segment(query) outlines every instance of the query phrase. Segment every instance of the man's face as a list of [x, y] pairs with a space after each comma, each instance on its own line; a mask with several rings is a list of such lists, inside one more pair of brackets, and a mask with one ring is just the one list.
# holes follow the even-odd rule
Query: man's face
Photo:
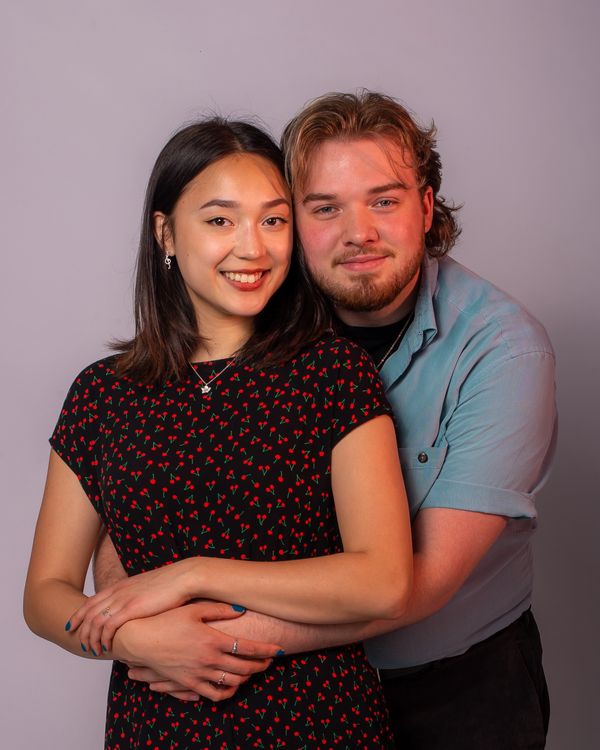
[[341, 319], [350, 325], [382, 325], [398, 319], [408, 312], [405, 308], [417, 284], [424, 251], [424, 238], [431, 225], [433, 210], [433, 196], [430, 186], [421, 193], [417, 185], [415, 170], [405, 160], [401, 149], [390, 140], [365, 138], [353, 140], [331, 140], [323, 142], [312, 155], [305, 185], [294, 195], [297, 227], [309, 268], [317, 284], [333, 302]]

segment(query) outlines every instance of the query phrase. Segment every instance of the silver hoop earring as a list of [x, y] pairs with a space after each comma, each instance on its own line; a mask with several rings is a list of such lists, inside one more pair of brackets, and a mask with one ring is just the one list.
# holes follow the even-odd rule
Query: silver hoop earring
[[168, 253], [165, 253], [165, 259], [164, 261], [168, 271], [169, 269], [170, 271], [172, 262], [170, 255], [169, 257]]

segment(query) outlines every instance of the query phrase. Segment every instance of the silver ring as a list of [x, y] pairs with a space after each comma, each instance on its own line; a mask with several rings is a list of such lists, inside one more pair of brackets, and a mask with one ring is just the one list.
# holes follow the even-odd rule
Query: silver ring
[[109, 607], [105, 607], [101, 612], [102, 615], [106, 617], [110, 617], [112, 616]]
[[231, 652], [232, 655], [236, 655], [238, 651], [239, 644], [237, 640], [234, 640]]
[[226, 674], [224, 671], [219, 679], [218, 678], [217, 685], [222, 686], [224, 685]]

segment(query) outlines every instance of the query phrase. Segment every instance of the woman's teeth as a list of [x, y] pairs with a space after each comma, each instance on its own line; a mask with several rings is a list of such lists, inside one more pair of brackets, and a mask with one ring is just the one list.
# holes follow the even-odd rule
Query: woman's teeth
[[238, 282], [245, 283], [253, 283], [257, 281], [262, 277], [263, 273], [261, 270], [252, 274], [232, 272], [223, 272], [223, 274], [227, 279]]

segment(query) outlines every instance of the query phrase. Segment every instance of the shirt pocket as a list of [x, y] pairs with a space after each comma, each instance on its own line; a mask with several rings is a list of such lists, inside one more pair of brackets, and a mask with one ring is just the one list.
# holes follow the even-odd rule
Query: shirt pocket
[[439, 474], [443, 465], [447, 450], [447, 445], [437, 447], [412, 445], [399, 447], [399, 453], [410, 509], [412, 517], [416, 514]]

